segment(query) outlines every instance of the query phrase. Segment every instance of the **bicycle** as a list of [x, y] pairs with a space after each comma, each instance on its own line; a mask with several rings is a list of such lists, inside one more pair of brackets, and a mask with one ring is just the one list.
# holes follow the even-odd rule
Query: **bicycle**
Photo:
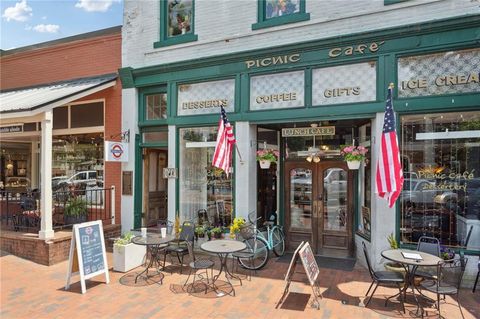
[[276, 225], [273, 226], [267, 222], [266, 227], [267, 236], [266, 238], [261, 230], [257, 228], [257, 222], [262, 218], [260, 217], [255, 220], [253, 220], [255, 213], [249, 213], [248, 218], [250, 223], [241, 228], [240, 235], [244, 238], [243, 242], [247, 245], [247, 251], [253, 254], [253, 258], [237, 258], [242, 266], [247, 269], [256, 270], [260, 269], [267, 264], [270, 250], [272, 250], [277, 257], [283, 256], [285, 249], [285, 237], [282, 226]]

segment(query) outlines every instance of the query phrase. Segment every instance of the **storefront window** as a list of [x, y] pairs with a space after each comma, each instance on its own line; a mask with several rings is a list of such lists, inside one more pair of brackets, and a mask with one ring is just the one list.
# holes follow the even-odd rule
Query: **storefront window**
[[103, 137], [102, 133], [90, 133], [88, 134], [53, 136], [52, 167], [52, 187], [54, 191], [58, 190], [65, 185], [73, 185], [78, 188], [96, 187], [103, 187], [103, 175], [104, 155]]
[[230, 219], [233, 208], [232, 196], [233, 192], [232, 186], [233, 182], [232, 174], [226, 175], [223, 170], [212, 167], [212, 159], [215, 148], [215, 143], [217, 135], [217, 127], [204, 127], [202, 128], [187, 128], [179, 130], [180, 149], [179, 154], [180, 161], [179, 166], [179, 195], [180, 205], [179, 215], [181, 220], [196, 220], [197, 212], [201, 209], [207, 210], [209, 221], [216, 224], [228, 224]]
[[22, 193], [31, 187], [31, 144], [19, 143], [8, 143], [2, 142], [1, 146], [0, 161], [0, 169], [1, 173], [0, 186], [0, 191], [3, 190], [15, 197], [17, 193]]
[[[416, 243], [420, 236], [430, 236], [438, 238], [442, 245], [465, 248], [472, 250], [480, 250], [480, 112], [457, 112], [449, 113], [401, 116], [402, 135], [401, 152], [405, 178], [404, 187], [399, 199], [401, 210], [401, 226], [400, 230], [402, 243]], [[472, 233], [467, 243], [468, 232]]]

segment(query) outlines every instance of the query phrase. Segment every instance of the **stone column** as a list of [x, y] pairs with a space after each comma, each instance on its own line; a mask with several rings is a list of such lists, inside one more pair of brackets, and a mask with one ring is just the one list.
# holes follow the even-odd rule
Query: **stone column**
[[54, 232], [52, 226], [52, 148], [52, 143], [53, 111], [48, 111], [44, 113], [44, 118], [42, 119], [41, 142], [41, 164], [40, 168], [41, 172], [41, 217], [41, 229], [39, 232], [39, 239], [49, 239], [54, 237]]

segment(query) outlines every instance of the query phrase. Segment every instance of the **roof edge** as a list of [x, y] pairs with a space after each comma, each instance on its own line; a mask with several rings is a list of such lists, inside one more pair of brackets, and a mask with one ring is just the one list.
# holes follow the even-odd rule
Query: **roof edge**
[[44, 83], [36, 85], [23, 87], [11, 88], [4, 90], [0, 90], [0, 94], [3, 93], [7, 93], [9, 92], [25, 90], [39, 88], [49, 86], [64, 84], [79, 81], [90, 80], [94, 80], [96, 79], [112, 77], [112, 79], [118, 77], [118, 73], [107, 73], [109, 74], [96, 75], [94, 76], [78, 78], [59, 81], [56, 82]]

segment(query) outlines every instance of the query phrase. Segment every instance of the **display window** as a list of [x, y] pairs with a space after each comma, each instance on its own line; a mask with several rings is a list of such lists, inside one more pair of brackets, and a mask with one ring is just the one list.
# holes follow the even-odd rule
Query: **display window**
[[73, 185], [78, 188], [95, 187], [103, 187], [104, 150], [103, 133], [90, 133], [86, 134], [70, 135], [53, 136], [52, 166], [52, 187], [54, 191], [59, 189], [64, 185]]
[[478, 228], [480, 217], [480, 112], [460, 112], [414, 115], [406, 115], [401, 117], [402, 140], [401, 145], [401, 155], [405, 180], [402, 193], [399, 198], [401, 222], [400, 230], [401, 240], [404, 244], [416, 244], [420, 236], [430, 236], [440, 239], [441, 245], [476, 250], [480, 249], [480, 233]]
[[233, 209], [233, 171], [228, 175], [222, 170], [212, 166], [212, 160], [215, 148], [217, 133], [217, 127], [202, 127], [200, 128], [183, 128], [179, 130], [179, 204], [179, 216], [182, 221], [187, 220], [196, 220], [197, 214], [200, 210], [207, 210], [208, 218], [210, 223], [229, 225], [231, 218], [231, 213]]

